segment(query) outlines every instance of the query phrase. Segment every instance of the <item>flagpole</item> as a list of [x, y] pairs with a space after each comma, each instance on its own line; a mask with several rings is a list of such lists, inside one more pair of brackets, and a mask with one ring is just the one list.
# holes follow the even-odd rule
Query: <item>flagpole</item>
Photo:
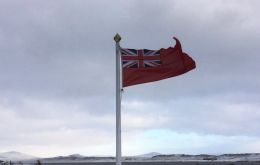
[[121, 79], [121, 60], [120, 47], [119, 43], [121, 39], [120, 35], [118, 34], [116, 34], [114, 38], [114, 39], [116, 43], [116, 165], [121, 165], [122, 163], [122, 158], [121, 160], [122, 155], [121, 150], [121, 90], [122, 86]]

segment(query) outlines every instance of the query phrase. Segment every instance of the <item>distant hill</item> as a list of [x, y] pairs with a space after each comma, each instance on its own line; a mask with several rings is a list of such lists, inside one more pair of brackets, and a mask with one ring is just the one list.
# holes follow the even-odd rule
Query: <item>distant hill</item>
[[134, 156], [136, 157], [140, 157], [151, 158], [158, 155], [163, 155], [161, 153], [155, 152], [151, 152], [149, 153], [148, 153], [140, 155]]
[[109, 157], [93, 156], [85, 156], [78, 154], [71, 154], [73, 155], [64, 156], [60, 156], [48, 158], [46, 158], [40, 159], [44, 162], [62, 162], [75, 161], [84, 162], [101, 161], [113, 161], [116, 159], [113, 157]]
[[33, 159], [37, 159], [37, 157], [30, 155], [14, 151], [12, 151], [8, 152], [0, 153], [0, 160], [9, 161], [9, 160], [13, 161], [28, 160]]
[[[232, 162], [245, 161], [260, 161], [260, 153], [253, 153], [231, 154], [214, 155], [202, 154], [198, 155], [176, 154], [172, 154], [164, 155], [156, 152], [152, 152], [146, 154], [134, 156], [129, 156], [123, 157], [123, 161], [135, 162], [135, 161], [139, 162], [162, 161], [228, 161]], [[41, 162], [54, 162], [52, 163], [59, 162], [67, 162], [65, 163], [74, 162], [113, 162], [115, 161], [115, 157], [109, 156], [87, 156], [76, 154], [66, 156], [62, 156], [47, 158], [37, 158], [37, 157], [26, 154], [13, 151], [11, 152], [0, 153], [0, 160], [7, 161], [11, 160], [14, 161], [33, 162], [37, 159], [41, 160]]]
[[231, 154], [213, 155], [209, 155], [205, 154], [195, 155], [175, 154], [169, 155], [158, 155], [151, 158], [151, 160], [157, 160], [176, 161], [214, 161], [214, 160], [221, 161], [256, 161], [260, 161], [260, 153], [243, 153], [241, 154]]
[[[123, 157], [123, 161], [175, 161], [230, 161], [234, 162], [239, 161], [260, 161], [260, 153], [254, 153], [236, 154], [232, 154], [212, 155], [205, 154], [195, 155], [177, 154], [173, 154], [165, 155], [155, 152], [151, 152], [146, 154], [134, 156], [127, 156]], [[84, 156], [76, 154], [71, 155], [67, 156], [62, 156], [50, 158], [40, 159], [44, 162], [74, 162], [72, 161], [89, 162], [97, 161], [104, 162], [108, 162], [115, 161], [115, 157], [109, 157], [91, 156], [93, 157], [88, 156]]]

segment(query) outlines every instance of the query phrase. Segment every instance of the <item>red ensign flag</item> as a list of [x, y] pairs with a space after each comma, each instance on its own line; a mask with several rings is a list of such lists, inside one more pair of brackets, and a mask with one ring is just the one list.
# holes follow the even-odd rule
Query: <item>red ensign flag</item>
[[121, 54], [123, 73], [123, 87], [144, 83], [156, 81], [176, 76], [180, 75], [189, 71], [196, 67], [195, 61], [185, 53], [182, 50], [181, 45], [178, 39], [174, 37], [176, 41], [175, 47], [170, 47], [167, 49], [162, 48], [159, 50], [151, 50], [143, 49], [139, 50], [133, 49], [127, 49], [121, 48]]

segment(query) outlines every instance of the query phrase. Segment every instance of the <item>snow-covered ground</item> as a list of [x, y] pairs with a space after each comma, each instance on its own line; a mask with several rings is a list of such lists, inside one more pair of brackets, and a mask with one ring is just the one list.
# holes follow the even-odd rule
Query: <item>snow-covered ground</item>
[[[136, 156], [123, 157], [123, 161], [128, 162], [252, 162], [260, 162], [260, 153], [256, 153], [234, 154], [212, 155], [200, 154], [202, 155], [187, 155], [183, 154], [161, 155], [163, 154], [152, 152], [154, 153], [150, 153]], [[17, 161], [30, 162], [34, 162], [39, 159], [41, 162], [48, 163], [54, 163], [77, 162], [115, 162], [115, 158], [113, 157], [104, 157], [92, 156], [92, 157], [76, 154], [65, 156], [61, 156], [49, 158], [38, 158], [30, 155], [17, 152], [12, 152], [0, 153], [0, 160], [7, 161]]]
[[204, 154], [198, 155], [186, 155], [182, 154], [166, 155], [158, 155], [151, 158], [151, 160], [158, 161], [235, 161], [233, 162], [240, 161], [260, 161], [260, 153], [245, 153], [241, 154], [232, 154], [214, 155], [208, 155]]
[[[123, 157], [123, 161], [128, 162], [165, 162], [176, 161], [183, 162], [196, 161], [203, 162], [212, 161], [216, 162], [225, 161], [235, 162], [242, 161], [260, 161], [260, 154], [233, 154], [213, 155], [208, 155], [204, 154], [200, 155], [192, 155], [176, 154], [172, 155], [150, 154], [151, 153], [137, 156]], [[40, 159], [44, 162], [65, 162], [69, 161], [80, 162], [114, 162], [116, 158], [112, 157], [85, 157], [81, 155], [78, 157], [69, 155], [71, 156], [66, 156], [50, 158]]]

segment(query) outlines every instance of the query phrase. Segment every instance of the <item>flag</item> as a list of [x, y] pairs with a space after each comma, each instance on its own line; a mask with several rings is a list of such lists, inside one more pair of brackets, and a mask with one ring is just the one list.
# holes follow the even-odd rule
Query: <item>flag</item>
[[176, 76], [183, 74], [195, 68], [196, 66], [195, 61], [185, 53], [182, 50], [181, 45], [178, 39], [174, 37], [176, 43], [174, 47], [170, 47], [166, 49], [162, 48], [160, 50], [136, 49], [130, 49], [120, 48], [121, 54], [123, 83], [123, 87], [145, 83], [156, 81]]

